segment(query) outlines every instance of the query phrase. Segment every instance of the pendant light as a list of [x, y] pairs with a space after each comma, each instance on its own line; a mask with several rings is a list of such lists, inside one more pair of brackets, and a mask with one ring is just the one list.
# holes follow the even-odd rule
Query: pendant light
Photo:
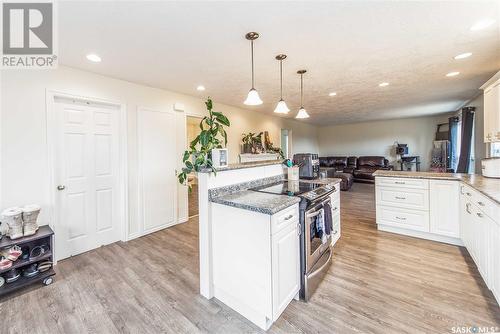
[[301, 106], [295, 118], [299, 119], [303, 119], [308, 118], [310, 117], [306, 110], [303, 106], [303, 74], [307, 72], [306, 70], [300, 70], [296, 73], [300, 74], [300, 79], [301, 85], [300, 89], [301, 97]]
[[276, 113], [278, 113], [287, 114], [290, 110], [283, 99], [283, 93], [282, 95], [283, 87], [282, 89], [283, 83], [282, 64], [283, 60], [287, 57], [285, 54], [280, 54], [275, 57], [280, 63], [280, 99], [274, 111]]
[[260, 98], [258, 93], [254, 86], [254, 49], [253, 44], [255, 39], [256, 40], [259, 36], [260, 35], [256, 32], [250, 32], [245, 35], [246, 39], [251, 41], [251, 59], [252, 81], [252, 87], [248, 94], [247, 98], [244, 102], [245, 105], [259, 105], [263, 103], [263, 102]]

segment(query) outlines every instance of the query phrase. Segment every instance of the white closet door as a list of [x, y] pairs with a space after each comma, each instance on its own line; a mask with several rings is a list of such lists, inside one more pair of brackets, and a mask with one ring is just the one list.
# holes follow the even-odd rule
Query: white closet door
[[[176, 119], [177, 123], [176, 125], [177, 147], [177, 173], [181, 172], [184, 165], [182, 162], [182, 156], [187, 147], [187, 134], [186, 117], [185, 112], [177, 111], [176, 114]], [[188, 221], [188, 215], [189, 217], [188, 208], [188, 187], [179, 183], [176, 180], [178, 194], [177, 198], [178, 202], [178, 207], [177, 214], [179, 223]]]
[[177, 187], [175, 174], [176, 164], [176, 118], [174, 112], [162, 112], [145, 109], [139, 109], [138, 113], [139, 153], [140, 203], [140, 217], [143, 235], [175, 224], [176, 220], [176, 211]]
[[103, 106], [91, 106], [80, 103], [64, 103], [60, 102], [55, 104], [57, 140], [56, 153], [56, 172], [55, 179], [58, 183], [58, 199], [57, 212], [59, 219], [56, 228], [56, 258], [61, 259], [74, 255], [120, 240], [119, 209], [119, 171], [118, 167], [119, 159], [119, 109]]

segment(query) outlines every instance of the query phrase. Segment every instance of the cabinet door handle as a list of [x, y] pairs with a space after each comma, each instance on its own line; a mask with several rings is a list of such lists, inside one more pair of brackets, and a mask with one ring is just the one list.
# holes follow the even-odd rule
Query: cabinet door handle
[[399, 220], [401, 220], [405, 221], [407, 219], [404, 217], [400, 217], [396, 216], [395, 218]]
[[401, 200], [405, 200], [406, 198], [405, 197], [401, 197], [395, 196], [395, 198]]
[[470, 207], [470, 203], [466, 203], [466, 212], [469, 214], [471, 214]]
[[404, 186], [405, 182], [399, 181], [395, 181], [395, 184], [403, 184]]
[[294, 217], [293, 216], [292, 214], [284, 218], [285, 221], [289, 220]]
[[478, 201], [477, 203], [481, 206], [485, 206], [485, 203], [484, 202]]
[[476, 215], [481, 218], [484, 217], [482, 213], [478, 212], [477, 211]]
[[301, 226], [300, 222], [297, 226], [297, 235], [300, 236], [301, 234]]
[[334, 211], [338, 210], [338, 208], [336, 207], [334, 207], [333, 210]]
[[466, 192], [467, 197], [468, 196], [471, 196], [471, 193], [470, 192]]

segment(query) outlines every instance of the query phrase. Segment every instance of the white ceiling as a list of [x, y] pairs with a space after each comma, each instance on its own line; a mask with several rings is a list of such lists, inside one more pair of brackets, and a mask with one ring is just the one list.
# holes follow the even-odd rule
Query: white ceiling
[[[455, 110], [479, 93], [478, 87], [500, 69], [500, 1], [465, 1], [375, 2], [369, 1], [339, 2], [94, 2], [59, 2], [59, 59], [62, 64], [134, 82], [201, 97], [210, 95], [218, 102], [271, 114], [279, 97], [279, 68], [274, 56], [285, 52], [288, 56], [284, 63], [284, 97], [292, 111], [287, 117], [294, 117], [299, 105], [299, 77], [295, 71], [303, 68], [309, 70], [304, 78], [305, 106], [311, 116], [308, 122], [321, 125], [436, 114]], [[256, 31], [262, 34], [255, 44], [256, 87], [265, 103], [257, 107], [247, 107], [242, 103], [250, 87], [250, 46], [243, 36], [250, 31]], [[496, 24], [486, 30], [470, 31], [471, 25], [484, 18], [497, 19]], [[88, 62], [84, 55], [94, 52], [102, 57], [102, 62], [97, 64]], [[454, 55], [472, 51], [472, 57], [462, 60], [453, 60]], [[461, 71], [460, 75], [452, 78], [444, 77], [449, 71]], [[204, 92], [195, 91], [199, 83], [208, 89]], [[385, 81], [391, 84], [381, 89], [378, 84]], [[327, 96], [330, 91], [338, 92], [336, 97]]]

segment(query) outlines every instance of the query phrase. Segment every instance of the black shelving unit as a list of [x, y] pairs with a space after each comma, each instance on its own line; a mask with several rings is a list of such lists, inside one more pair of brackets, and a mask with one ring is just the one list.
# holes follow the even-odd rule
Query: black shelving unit
[[[30, 258], [22, 259], [22, 256], [12, 264], [12, 266], [6, 269], [0, 270], [0, 276], [13, 269], [19, 269], [22, 273], [22, 268], [33, 263], [49, 260], [53, 262], [53, 237], [54, 233], [49, 226], [45, 225], [40, 227], [35, 235], [34, 235], [13, 240], [5, 236], [0, 241], [0, 249], [8, 248], [17, 245], [21, 247], [27, 246], [31, 249], [36, 246], [48, 244], [50, 248], [49, 252], [35, 258]], [[0, 287], [0, 297], [34, 283], [44, 282], [43, 284], [48, 285], [52, 283], [55, 272], [52, 268], [48, 270], [31, 277], [25, 277], [21, 275], [17, 280], [11, 283], [4, 283], [4, 285]]]

